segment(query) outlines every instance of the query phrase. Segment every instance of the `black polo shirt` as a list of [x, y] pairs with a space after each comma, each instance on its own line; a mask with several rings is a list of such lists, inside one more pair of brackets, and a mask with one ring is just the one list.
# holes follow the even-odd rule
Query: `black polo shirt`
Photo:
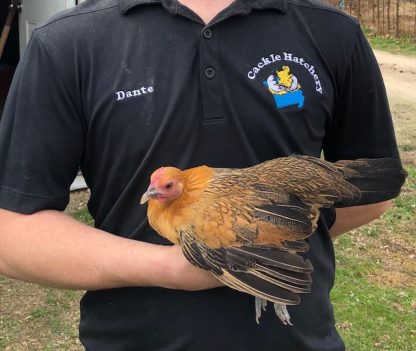
[[[314, 1], [278, 0], [238, 0], [206, 25], [192, 11], [173, 0], [91, 0], [56, 16], [35, 30], [17, 71], [1, 122], [0, 137], [0, 207], [28, 214], [43, 209], [63, 210], [67, 204], [70, 185], [80, 165], [91, 192], [89, 208], [97, 227], [120, 236], [162, 244], [169, 244], [149, 228], [146, 219], [146, 207], [138, 205], [139, 198], [146, 188], [151, 172], [164, 164], [184, 168], [204, 164], [217, 167], [245, 167], [269, 159], [292, 154], [305, 154], [319, 157], [323, 149], [327, 159], [398, 156], [384, 88], [375, 59], [356, 21], [345, 14]], [[282, 326], [270, 306], [257, 326], [255, 322], [254, 297], [226, 288], [197, 292], [176, 291], [158, 288], [129, 288], [90, 292], [82, 299], [80, 334], [82, 342], [90, 351], [147, 350], [232, 350], [339, 351], [345, 349], [336, 330], [329, 294], [334, 281], [334, 252], [327, 228], [328, 220], [321, 219], [318, 231], [309, 239], [311, 250], [306, 254], [314, 266], [312, 293], [304, 296], [300, 305], [289, 307], [294, 327]]]

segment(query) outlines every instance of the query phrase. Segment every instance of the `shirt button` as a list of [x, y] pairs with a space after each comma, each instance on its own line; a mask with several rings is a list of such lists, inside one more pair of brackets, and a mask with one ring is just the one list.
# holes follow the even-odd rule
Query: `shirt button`
[[204, 72], [206, 78], [211, 79], [213, 79], [215, 77], [216, 73], [215, 69], [211, 67], [207, 67]]
[[203, 35], [205, 39], [209, 39], [213, 37], [212, 36], [213, 34], [211, 29], [207, 29], [203, 31]]

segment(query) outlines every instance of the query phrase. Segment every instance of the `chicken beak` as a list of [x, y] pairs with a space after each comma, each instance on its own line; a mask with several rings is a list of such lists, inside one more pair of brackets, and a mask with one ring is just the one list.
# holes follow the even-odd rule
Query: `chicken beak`
[[160, 194], [156, 191], [156, 189], [150, 186], [147, 190], [142, 196], [140, 202], [141, 205], [144, 204], [150, 200], [150, 199], [155, 198]]

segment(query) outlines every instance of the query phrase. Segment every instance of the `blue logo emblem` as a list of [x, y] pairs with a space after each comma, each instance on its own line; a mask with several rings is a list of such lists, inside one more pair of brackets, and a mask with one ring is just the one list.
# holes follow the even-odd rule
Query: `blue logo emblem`
[[304, 105], [305, 98], [303, 92], [296, 76], [295, 76], [290, 72], [290, 68], [284, 64], [280, 70], [276, 71], [276, 75], [270, 75], [263, 83], [269, 90], [273, 96], [275, 100], [276, 105], [278, 109], [285, 108], [291, 106], [297, 106], [300, 110]]

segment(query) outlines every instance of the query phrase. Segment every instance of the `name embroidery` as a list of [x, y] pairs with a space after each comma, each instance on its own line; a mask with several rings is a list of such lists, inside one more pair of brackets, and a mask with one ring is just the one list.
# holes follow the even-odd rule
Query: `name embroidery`
[[154, 88], [153, 86], [149, 86], [147, 87], [142, 87], [134, 90], [122, 91], [118, 91], [114, 94], [116, 94], [116, 101], [119, 101], [123, 100], [127, 98], [138, 97], [143, 95], [150, 94], [154, 92]]
[[261, 59], [257, 64], [257, 65], [250, 70], [247, 75], [250, 80], [255, 79], [257, 74], [264, 68], [268, 65], [274, 63], [284, 61], [289, 62], [293, 62], [305, 68], [313, 78], [316, 86], [316, 91], [323, 95], [323, 90], [322, 85], [320, 81], [319, 76], [315, 67], [307, 62], [306, 62], [304, 58], [300, 58], [291, 53], [283, 52], [283, 54], [270, 54], [269, 56], [263, 57]]

